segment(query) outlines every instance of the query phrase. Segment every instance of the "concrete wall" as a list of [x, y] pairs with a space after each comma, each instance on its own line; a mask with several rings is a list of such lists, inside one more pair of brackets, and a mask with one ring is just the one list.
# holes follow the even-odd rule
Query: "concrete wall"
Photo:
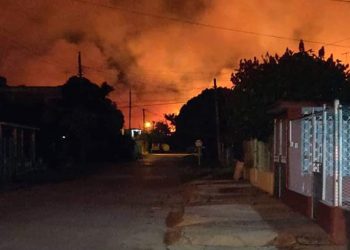
[[244, 162], [245, 166], [244, 171], [244, 178], [250, 181], [252, 185], [257, 187], [262, 190], [272, 195], [274, 190], [274, 176], [272, 164], [271, 153], [272, 144], [259, 141], [256, 139], [244, 142]]
[[256, 168], [260, 170], [269, 171], [273, 169], [272, 152], [272, 137], [270, 141], [270, 142], [267, 143], [254, 139], [247, 141], [244, 142], [244, 162], [246, 167], [251, 168]]
[[274, 187], [274, 173], [270, 171], [262, 171], [255, 168], [251, 168], [250, 171], [250, 176], [249, 178], [252, 185], [257, 187], [264, 191], [265, 191], [271, 195], [273, 195]]

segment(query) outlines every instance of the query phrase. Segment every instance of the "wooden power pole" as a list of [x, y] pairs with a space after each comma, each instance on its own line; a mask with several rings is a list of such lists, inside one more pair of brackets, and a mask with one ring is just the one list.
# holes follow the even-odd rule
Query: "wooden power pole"
[[218, 104], [217, 87], [216, 78], [214, 78], [214, 94], [215, 114], [216, 132], [217, 144], [217, 148], [218, 160], [221, 161], [221, 142], [220, 127], [219, 110]]

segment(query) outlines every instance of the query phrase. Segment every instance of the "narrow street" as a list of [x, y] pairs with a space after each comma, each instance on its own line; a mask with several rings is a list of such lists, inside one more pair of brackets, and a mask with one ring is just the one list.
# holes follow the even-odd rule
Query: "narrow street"
[[180, 183], [178, 171], [183, 155], [152, 155], [141, 161], [132, 163], [127, 163], [120, 166], [112, 166], [93, 176], [86, 177], [76, 180], [55, 184], [49, 184], [0, 194], [0, 250], [49, 249], [70, 249], [74, 250], [85, 249], [107, 250], [112, 249], [165, 249], [163, 242], [165, 227], [165, 218], [171, 207], [180, 200], [176, 194]]
[[[231, 180], [200, 180], [182, 183], [183, 171], [189, 163], [184, 160], [184, 155], [152, 155], [138, 162], [109, 167], [97, 174], [75, 180], [60, 183], [43, 185], [0, 194], [0, 250], [69, 249], [75, 250], [86, 249], [96, 250], [123, 249], [146, 250], [168, 250], [204, 249], [208, 250], [251, 249], [343, 249], [332, 245], [326, 234], [312, 221], [292, 211], [277, 200], [245, 183], [235, 183]], [[170, 215], [178, 215], [178, 217], [172, 220]]]

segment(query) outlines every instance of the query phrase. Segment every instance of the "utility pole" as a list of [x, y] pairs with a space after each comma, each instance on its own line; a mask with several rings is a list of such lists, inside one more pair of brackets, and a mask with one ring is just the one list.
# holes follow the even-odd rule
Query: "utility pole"
[[131, 133], [131, 116], [132, 102], [132, 98], [131, 87], [129, 90], [129, 129]]
[[145, 130], [146, 129], [145, 126], [145, 121], [146, 123], [145, 118], [145, 109], [144, 108], [142, 109], [143, 115], [143, 129]]
[[81, 56], [81, 52], [79, 50], [78, 55], [78, 75], [81, 79], [83, 77], [82, 66]]
[[220, 127], [219, 111], [218, 104], [217, 87], [216, 78], [214, 78], [214, 93], [215, 111], [215, 116], [216, 128], [217, 146], [218, 160], [221, 161], [221, 144]]

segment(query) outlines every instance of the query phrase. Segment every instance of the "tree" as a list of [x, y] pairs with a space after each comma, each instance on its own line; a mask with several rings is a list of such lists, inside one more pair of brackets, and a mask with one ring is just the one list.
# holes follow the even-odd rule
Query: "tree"
[[177, 115], [176, 115], [173, 113], [169, 114], [164, 114], [164, 118], [168, 121], [169, 121], [172, 126], [176, 127], [176, 121]]
[[306, 52], [302, 40], [299, 45], [299, 52], [293, 52], [287, 48], [284, 54], [280, 58], [278, 55], [272, 56], [267, 53], [260, 61], [255, 58], [251, 60], [241, 60], [238, 70], [232, 76], [232, 81], [234, 85], [234, 96], [232, 104], [235, 108], [231, 110], [235, 122], [231, 124], [231, 129], [234, 135], [239, 135], [241, 140], [248, 139], [254, 137], [262, 140], [266, 140], [272, 132], [272, 117], [268, 112], [272, 104], [279, 100], [298, 101], [308, 101], [329, 102], [337, 98], [344, 102], [350, 102], [350, 93], [348, 65], [344, 65], [338, 60], [334, 60], [331, 54], [328, 59], [324, 59], [325, 49], [321, 48], [317, 57], [311, 50]]
[[[195, 140], [200, 139], [203, 141], [206, 148], [207, 154], [211, 157], [216, 157], [216, 126], [215, 117], [214, 94], [215, 89], [206, 89], [199, 95], [191, 99], [184, 105], [182, 107], [178, 115], [175, 120], [176, 122], [176, 129], [175, 136], [180, 148], [184, 148], [194, 146]], [[219, 106], [220, 124], [220, 128], [222, 136], [221, 140], [229, 144], [232, 137], [228, 135], [229, 124], [232, 119], [229, 112], [230, 108], [228, 107], [233, 101], [233, 93], [231, 89], [223, 88], [218, 88], [217, 90]]]
[[5, 77], [1, 76], [0, 77], [0, 88], [3, 87], [8, 87], [7, 83], [7, 79]]
[[[252, 138], [266, 141], [272, 133], [273, 123], [273, 118], [269, 111], [274, 103], [281, 100], [292, 101], [303, 101], [332, 102], [336, 97], [343, 103], [350, 103], [350, 76], [347, 65], [342, 64], [340, 60], [334, 60], [332, 55], [325, 59], [325, 51], [322, 46], [317, 56], [310, 50], [306, 50], [303, 41], [300, 41], [298, 52], [294, 52], [287, 48], [283, 56], [266, 54], [261, 60], [255, 58], [241, 60], [238, 68], [232, 75], [233, 90], [227, 89], [218, 89], [219, 110], [220, 118], [221, 141], [228, 145], [237, 145], [238, 149], [243, 141]], [[196, 139], [202, 139], [209, 152], [216, 152], [215, 147], [216, 142], [215, 137], [214, 89], [207, 90], [188, 101], [181, 109], [179, 114], [176, 118], [176, 133], [177, 139], [184, 147], [192, 146]]]
[[106, 83], [103, 83], [101, 87], [91, 82], [87, 79], [73, 76], [62, 87], [62, 99], [57, 101], [46, 113], [45, 118], [44, 134], [47, 141], [46, 143], [53, 144], [60, 149], [56, 154], [58, 153], [64, 157], [79, 161], [109, 159], [113, 158], [117, 152], [118, 144], [118, 140], [120, 140], [120, 132], [124, 122], [123, 115], [116, 105], [106, 96], [114, 89]]
[[167, 123], [165, 122], [158, 121], [158, 123], [157, 121], [153, 130], [153, 132], [158, 134], [163, 137], [167, 137], [171, 135], [171, 132], [169, 127]]
[[152, 130], [147, 133], [143, 134], [143, 138], [148, 141], [149, 149], [150, 151], [153, 143], [162, 144], [171, 144], [172, 135], [173, 135], [171, 131], [170, 132], [170, 128], [167, 123], [162, 121], [157, 121], [159, 122], [156, 122]]

